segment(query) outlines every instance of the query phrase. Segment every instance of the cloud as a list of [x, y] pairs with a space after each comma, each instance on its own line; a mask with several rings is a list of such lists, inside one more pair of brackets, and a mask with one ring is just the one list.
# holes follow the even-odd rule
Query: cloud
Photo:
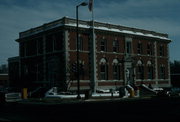
[[180, 1], [178, 0], [168, 1], [170, 0], [148, 0], [150, 1], [144, 0], [124, 0], [123, 2], [111, 0], [108, 4], [104, 2], [99, 3], [98, 7], [95, 9], [96, 13], [95, 14], [95, 19], [96, 17], [101, 21], [122, 25], [133, 27], [150, 30], [169, 34], [169, 38], [173, 40], [173, 41], [170, 45], [170, 54], [171, 60], [180, 60], [180, 56], [177, 53], [179, 49], [180, 41], [179, 43], [180, 33], [180, 22], [179, 24], [180, 18], [179, 14], [180, 8]]
[[[18, 55], [19, 51], [17, 42], [15, 42], [15, 39], [17, 39], [19, 35], [19, 32], [25, 31], [25, 30], [36, 27], [49, 22], [60, 18], [64, 16], [71, 16], [69, 17], [75, 16], [75, 6], [78, 1], [71, 0], [69, 1], [64, 2], [64, 0], [55, 0], [51, 1], [47, 0], [24, 0], [26, 1], [18, 0], [7, 0], [3, 1], [0, 1], [0, 18], [1, 16], [0, 23], [0, 29], [1, 27], [0, 34], [0, 43], [1, 41], [0, 50], [0, 65], [3, 61], [4, 64], [7, 60], [9, 56], [10, 57]], [[70, 8], [72, 9], [67, 9], [67, 5]]]
[[159, 32], [166, 33], [170, 34], [172, 36], [179, 35], [180, 27], [178, 22], [176, 22], [164, 20], [160, 18], [150, 18], [152, 19], [146, 18], [134, 18], [136, 19], [131, 18], [125, 19], [119, 18], [118, 21], [114, 20], [111, 21], [115, 21], [114, 22], [119, 24], [122, 23], [124, 25], [138, 28], [150, 30]]
[[[95, 9], [95, 17], [98, 21], [102, 21], [106, 22], [111, 23], [128, 26], [133, 27], [155, 31], [169, 34], [170, 38], [174, 38], [180, 35], [180, 23], [179, 25], [180, 18], [179, 14], [180, 8], [180, 1], [178, 0], [168, 1], [170, 0], [148, 0], [150, 1], [144, 0], [127, 0], [121, 1], [113, 0], [108, 3], [104, 2], [100, 2]], [[175, 40], [177, 44], [178, 42], [177, 41]]]
[[[180, 24], [179, 26], [180, 17], [178, 12], [180, 11], [180, 4], [179, 0], [172, 0], [174, 1], [166, 0], [132, 0], [105, 0], [101, 1], [99, 0], [95, 0], [95, 20], [105, 22], [139, 28], [151, 30], [160, 32], [167, 33], [173, 38], [176, 43], [173, 43], [177, 49], [177, 43], [179, 44], [177, 37], [180, 37]], [[18, 0], [4, 0], [0, 2], [0, 26], [1, 30], [0, 31], [0, 43], [1, 41], [0, 49], [0, 62], [3, 58], [5, 60], [9, 57], [14, 55], [18, 55], [18, 43], [13, 40], [18, 39], [18, 33], [26, 30], [60, 18], [64, 16], [67, 16], [75, 18], [75, 6], [84, 0], [55, 0], [51, 1], [47, 0], [24, 0], [26, 1]], [[85, 20], [91, 20], [91, 14], [86, 7], [79, 7], [79, 18]]]
[[174, 18], [175, 16], [177, 21], [180, 20], [180, 16], [179, 18], [178, 13], [180, 10], [180, 2], [177, 0], [173, 0], [173, 2], [168, 0], [148, 0], [150, 1], [144, 0], [137, 0], [139, 1], [133, 0], [127, 0], [123, 2], [120, 2], [112, 0], [111, 2], [107, 4], [108, 3], [103, 2], [99, 3], [97, 7], [95, 8], [96, 14], [95, 12], [96, 17], [101, 18], [108, 18], [106, 17], [117, 19], [121, 18], [126, 19], [132, 18], [133, 19], [139, 19], [150, 18], [148, 19], [155, 18], [160, 18], [164, 20], [174, 20]]

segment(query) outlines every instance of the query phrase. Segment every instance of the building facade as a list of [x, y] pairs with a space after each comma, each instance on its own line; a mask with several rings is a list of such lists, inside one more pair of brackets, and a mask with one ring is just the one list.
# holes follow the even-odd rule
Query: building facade
[[[171, 87], [170, 76], [169, 53], [168, 45], [171, 41], [166, 34], [151, 31], [104, 23], [94, 22], [96, 55], [95, 56], [96, 68], [92, 68], [92, 40], [91, 36], [92, 34], [91, 21], [79, 21], [79, 40], [80, 84], [80, 89], [91, 89], [91, 85], [95, 85], [97, 89], [117, 89], [122, 86], [128, 85], [137, 86], [143, 84], [150, 84], [154, 87]], [[76, 58], [77, 54], [76, 42], [76, 20], [74, 19], [64, 17], [64, 18], [51, 22], [35, 28], [30, 29], [19, 34], [19, 38], [16, 40], [19, 44], [19, 63], [18, 67], [19, 83], [25, 85], [22, 87], [31, 87], [46, 86], [50, 87], [57, 86], [65, 90], [65, 89], [72, 90], [77, 90], [77, 62]], [[94, 70], [96, 74], [96, 81], [91, 81]]]

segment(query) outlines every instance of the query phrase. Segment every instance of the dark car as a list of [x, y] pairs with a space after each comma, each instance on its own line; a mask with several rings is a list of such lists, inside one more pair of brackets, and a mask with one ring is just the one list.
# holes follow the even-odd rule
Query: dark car
[[168, 91], [164, 90], [159, 90], [161, 91], [157, 91], [157, 93], [156, 93], [158, 97], [169, 97], [170, 95], [169, 96]]
[[167, 91], [167, 94], [170, 96], [180, 96], [180, 88], [176, 87], [173, 88], [172, 87], [170, 91]]

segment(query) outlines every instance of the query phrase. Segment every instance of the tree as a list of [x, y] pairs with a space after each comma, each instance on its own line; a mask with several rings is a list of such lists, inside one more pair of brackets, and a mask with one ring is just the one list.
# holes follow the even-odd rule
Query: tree
[[180, 73], [180, 61], [174, 60], [174, 62], [170, 62], [170, 64], [171, 74], [175, 74]]
[[8, 73], [8, 68], [7, 64], [4, 64], [0, 65], [0, 73]]

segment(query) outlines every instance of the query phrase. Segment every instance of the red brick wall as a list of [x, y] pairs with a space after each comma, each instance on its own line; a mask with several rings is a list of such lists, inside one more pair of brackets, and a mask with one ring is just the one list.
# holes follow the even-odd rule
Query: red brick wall
[[137, 54], [137, 47], [139, 42], [141, 42], [142, 43], [143, 51], [142, 55], [147, 55], [147, 46], [149, 43], [153, 45], [152, 47], [153, 53], [154, 56], [154, 50], [155, 50], [154, 46], [155, 48], [154, 43], [155, 40], [147, 39], [138, 38], [134, 38], [132, 44], [133, 42], [133, 50], [134, 54]]
[[162, 57], [167, 57], [168, 53], [167, 47], [167, 43], [163, 42], [157, 42], [157, 56], [160, 56], [160, 46], [161, 44], [164, 48], [164, 56]]
[[97, 44], [96, 42], [97, 46], [97, 51], [101, 51], [100, 48], [100, 43], [102, 39], [108, 40], [107, 41], [107, 52], [113, 52], [113, 40], [118, 40], [120, 48], [119, 46], [119, 53], [124, 53], [124, 44], [125, 46], [124, 42], [125, 44], [124, 40], [124, 36], [119, 35], [115, 35], [106, 33], [97, 33], [96, 36]]
[[[83, 51], [80, 51], [79, 53], [79, 57], [80, 61], [83, 61], [84, 63], [84, 73], [85, 73], [83, 78], [81, 77], [79, 78], [85, 80], [89, 80], [89, 62], [90, 64], [89, 59], [89, 52], [87, 52], [88, 50], [89, 36], [86, 34], [84, 34], [80, 33], [80, 37], [84, 38], [83, 39]], [[72, 31], [70, 31], [69, 36], [69, 50], [70, 48], [69, 53], [69, 64], [71, 67], [72, 63], [73, 63], [77, 62], [77, 58], [76, 45], [76, 32]]]
[[158, 78], [160, 79], [159, 75], [160, 77], [160, 66], [163, 65], [165, 66], [165, 79], [168, 79], [169, 77], [168, 72], [169, 74], [168, 69], [168, 59], [166, 58], [158, 58]]
[[[102, 32], [98, 31], [96, 34], [96, 41], [97, 55], [96, 53], [97, 60], [96, 58], [97, 64], [97, 80], [100, 80], [100, 60], [103, 58], [107, 59], [108, 69], [108, 80], [112, 82], [113, 78], [113, 74], [112, 63], [114, 59], [118, 59], [121, 60], [124, 58], [125, 42], [125, 36], [121, 35], [117, 35], [116, 33], [112, 33]], [[154, 46], [156, 40], [145, 38], [137, 37], [133, 37], [132, 46], [135, 62], [135, 68], [137, 65], [137, 61], [140, 60], [143, 62], [144, 70], [144, 78], [145, 84], [155, 84], [154, 78], [155, 80], [156, 75], [155, 70], [156, 72], [155, 57], [155, 44]], [[70, 62], [68, 63], [76, 62], [76, 32], [70, 32], [69, 35], [69, 48], [71, 51], [69, 52], [69, 56]], [[167, 80], [168, 78], [168, 72], [167, 47], [167, 43], [157, 42], [157, 51], [158, 57], [159, 55], [159, 46], [162, 44], [164, 47], [164, 57], [159, 57], [158, 58], [158, 73], [160, 64], [164, 64], [166, 72], [165, 76]], [[90, 72], [89, 52], [80, 52], [80, 59], [84, 61], [85, 65], [86, 73], [85, 80], [89, 80], [90, 76], [89, 78], [88, 72], [89, 74]], [[88, 40], [90, 39], [89, 35], [84, 33], [80, 33], [80, 35], [86, 43], [83, 43], [84, 51], [88, 51], [89, 44]], [[153, 70], [153, 79], [151, 80], [147, 80], [148, 78], [148, 71], [147, 66], [148, 68], [147, 61], [151, 61], [152, 64], [154, 69]], [[107, 51], [103, 52], [100, 49], [100, 43], [103, 38], [107, 41]], [[118, 40], [119, 44], [119, 52], [117, 53], [113, 52], [113, 40]], [[142, 44], [143, 49], [143, 53], [139, 55], [137, 53], [137, 46], [140, 41]], [[152, 50], [153, 54], [151, 55], [147, 55], [147, 47], [148, 43], [152, 43]], [[124, 78], [124, 64], [122, 63], [120, 67], [121, 74], [120, 75], [120, 79], [123, 80]], [[99, 83], [99, 85], [103, 85], [103, 83]], [[136, 69], [136, 75], [137, 73], [137, 67]], [[137, 81], [137, 84], [141, 82]], [[108, 82], [104, 84], [108, 85]], [[158, 76], [159, 78], [159, 73]]]
[[[100, 53], [97, 53], [97, 62], [98, 66], [97, 69], [98, 67], [97, 74], [98, 72], [97, 79], [100, 80], [100, 64], [99, 66], [100, 61], [102, 58], [106, 58], [107, 59], [108, 67], [108, 80], [113, 80], [113, 75], [112, 71], [113, 73], [112, 64], [113, 60], [116, 59], [122, 60], [124, 56], [123, 54], [118, 54], [120, 53], [124, 53], [124, 37], [119, 35], [114, 35], [110, 34], [112, 35], [106, 33], [102, 34], [104, 33], [99, 33], [96, 35], [97, 45], [97, 51]], [[100, 43], [102, 39], [108, 40], [107, 41], [107, 51], [103, 52], [101, 52], [100, 47]], [[119, 52], [115, 53], [114, 51], [113, 53], [113, 40], [118, 40], [119, 46]], [[124, 79], [123, 65], [121, 65], [120, 68], [120, 79]]]

